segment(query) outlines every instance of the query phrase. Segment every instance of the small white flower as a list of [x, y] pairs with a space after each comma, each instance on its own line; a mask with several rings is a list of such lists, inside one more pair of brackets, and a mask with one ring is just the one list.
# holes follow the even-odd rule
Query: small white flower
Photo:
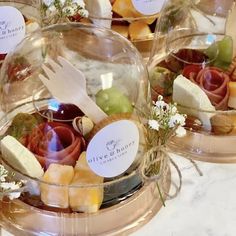
[[158, 131], [160, 126], [158, 122], [155, 120], [150, 120], [149, 119], [148, 124], [150, 128]]
[[20, 182], [5, 182], [8, 175], [8, 171], [5, 169], [3, 165], [0, 165], [0, 191], [4, 193], [5, 191], [7, 195], [12, 201], [12, 199], [17, 198], [21, 195], [21, 193], [20, 191], [10, 192], [8, 191], [12, 191], [20, 189], [23, 183], [22, 181]]
[[57, 9], [54, 5], [50, 5], [52, 6], [48, 6], [50, 7], [48, 8], [46, 13], [49, 14], [52, 12], [56, 12], [57, 10]]
[[3, 165], [0, 165], [0, 182], [4, 182], [5, 181], [8, 174], [8, 172], [4, 167]]
[[171, 112], [172, 114], [176, 114], [177, 112], [177, 107], [173, 105], [172, 107], [171, 105]]
[[161, 113], [162, 112], [161, 109], [160, 109], [155, 106], [153, 106], [152, 109], [152, 113], [156, 115], [157, 116], [159, 116]]
[[0, 183], [0, 187], [6, 190], [15, 190], [19, 188], [19, 185], [14, 182], [3, 182], [5, 183]]
[[80, 15], [84, 17], [88, 17], [89, 13], [87, 10], [83, 9], [81, 10], [80, 11]]
[[75, 13], [75, 8], [71, 6], [68, 6], [63, 8], [63, 13], [67, 14], [65, 15], [68, 16], [73, 16], [76, 12]]
[[176, 125], [180, 125], [181, 126], [185, 125], [185, 117], [182, 115], [177, 113], [177, 114], [174, 115], [170, 117], [170, 119], [168, 123], [169, 127], [172, 128], [176, 126]]
[[161, 100], [157, 100], [159, 101], [156, 101], [155, 106], [159, 109], [167, 109], [168, 111], [169, 105], [168, 104]]
[[180, 126], [176, 129], [176, 136], [178, 137], [182, 137], [186, 135], [186, 129], [184, 127]]
[[[14, 182], [6, 182], [4, 183], [0, 183], [0, 188], [1, 188], [6, 191], [11, 191], [18, 190], [20, 187], [20, 185]], [[11, 192], [7, 193], [8, 197], [12, 200], [16, 198], [19, 198], [21, 194], [21, 192], [19, 191], [15, 191], [17, 192]]]
[[47, 6], [49, 6], [53, 4], [54, 2], [54, 0], [43, 0], [43, 3]]
[[6, 177], [6, 175], [2, 175], [1, 177], [0, 175], [0, 182], [4, 182]]

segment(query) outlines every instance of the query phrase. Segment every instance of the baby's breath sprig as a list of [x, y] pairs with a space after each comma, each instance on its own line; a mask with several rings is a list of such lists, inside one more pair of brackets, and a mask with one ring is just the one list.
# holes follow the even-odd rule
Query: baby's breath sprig
[[11, 181], [11, 180], [14, 175], [13, 173], [9, 174], [9, 172], [5, 169], [3, 165], [0, 164], [0, 199], [4, 196], [8, 196], [11, 200], [20, 197], [23, 185], [24, 184], [23, 181]]
[[[186, 115], [178, 113], [177, 104], [173, 103], [167, 103], [163, 100], [163, 96], [159, 95], [157, 101], [152, 103], [153, 105], [150, 110], [150, 113], [147, 118], [146, 131], [146, 137], [147, 151], [155, 147], [159, 149], [165, 147], [169, 140], [174, 136], [182, 137], [187, 133], [184, 127], [185, 123]], [[157, 162], [158, 162], [157, 151], [152, 155], [152, 160], [146, 162], [147, 164], [145, 167], [145, 176], [156, 176], [159, 170], [157, 167], [159, 166]]]
[[159, 94], [157, 101], [153, 103], [148, 120], [147, 143], [150, 147], [165, 145], [169, 141], [171, 137], [175, 135], [180, 137], [185, 135], [186, 131], [184, 127], [185, 123], [186, 115], [182, 114], [179, 114], [178, 110], [177, 109], [177, 105], [172, 103], [168, 104], [164, 101], [163, 102], [163, 97]]
[[3, 167], [5, 166], [0, 165], [0, 183], [4, 182], [5, 181], [8, 174], [8, 171]]
[[[152, 107], [150, 108], [150, 112], [146, 116], [146, 142], [148, 151], [146, 157], [145, 157], [141, 166], [142, 176], [143, 174], [144, 179], [154, 180], [155, 179], [160, 198], [164, 206], [165, 206], [163, 194], [159, 185], [160, 176], [165, 174], [161, 172], [162, 168], [162, 164], [165, 160], [165, 150], [161, 149], [167, 144], [171, 137], [176, 135], [180, 137], [185, 135], [186, 131], [184, 127], [185, 123], [186, 115], [178, 113], [177, 104], [173, 103], [166, 103], [161, 95], [159, 95], [157, 101], [153, 103]], [[181, 187], [182, 182], [180, 174], [180, 185], [179, 190]], [[177, 165], [174, 166], [177, 168], [178, 173], [180, 173]]]

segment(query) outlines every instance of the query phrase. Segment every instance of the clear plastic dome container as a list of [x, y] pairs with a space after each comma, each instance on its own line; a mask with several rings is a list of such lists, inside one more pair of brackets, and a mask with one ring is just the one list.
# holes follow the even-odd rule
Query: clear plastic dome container
[[[149, 101], [147, 74], [140, 55], [129, 41], [112, 31], [87, 25], [70, 23], [51, 26], [28, 36], [17, 47], [14, 52], [7, 55], [1, 71], [1, 108], [3, 113], [0, 121], [2, 162], [6, 169], [15, 173], [14, 179], [26, 181], [24, 191], [19, 198], [12, 201], [6, 198], [1, 199], [1, 224], [16, 235], [27, 233], [34, 235], [96, 235], [107, 234], [112, 235], [130, 232], [147, 222], [162, 206], [156, 183], [149, 181], [145, 182], [140, 170], [140, 166], [146, 154], [145, 139], [145, 129], [139, 112], [147, 110]], [[160, 174], [158, 181], [163, 193], [168, 192], [170, 181], [168, 163], [160, 158]]]
[[[59, 6], [54, 3], [57, 1], [52, 1], [51, 5], [47, 6], [47, 1], [42, 1], [42, 17], [44, 26], [57, 22], [68, 21], [84, 22], [111, 29], [119, 33], [130, 40], [137, 48], [142, 55], [144, 59], [148, 59], [152, 45], [155, 28], [158, 17], [163, 4], [165, 0], [151, 1], [116, 0], [106, 0], [102, 1], [98, 0], [85, 0], [84, 3], [80, 2], [80, 7], [78, 11], [72, 11], [68, 13], [61, 14], [61, 12], [65, 12], [68, 7], [71, 9], [74, 5], [74, 1], [65, 1], [64, 5]], [[53, 4], [57, 5], [53, 8]]]
[[155, 36], [155, 41], [148, 65], [149, 69], [152, 94], [154, 101], [159, 93], [168, 101], [173, 101], [177, 103], [180, 111], [187, 114], [186, 127], [188, 131], [186, 137], [180, 139], [176, 137], [172, 140], [171, 147], [173, 151], [201, 160], [213, 162], [236, 162], [236, 156], [235, 147], [236, 142], [235, 121], [236, 114], [235, 93], [235, 79], [236, 33], [234, 25], [236, 18], [236, 10], [234, 1], [208, 1], [204, 0], [196, 1], [188, 1], [175, 0], [167, 2], [163, 9], [160, 17], [158, 21]]

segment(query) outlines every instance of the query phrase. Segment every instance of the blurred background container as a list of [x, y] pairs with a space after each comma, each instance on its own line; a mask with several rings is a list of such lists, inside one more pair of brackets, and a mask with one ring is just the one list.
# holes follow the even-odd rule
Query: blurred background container
[[19, 1], [11, 0], [0, 0], [0, 66], [7, 53], [10, 51], [24, 38], [25, 34], [29, 33], [39, 28], [41, 24], [41, 19], [40, 8], [41, 0], [17, 0]]
[[56, 0], [49, 4], [45, 1], [42, 6], [42, 16], [44, 25], [48, 25], [56, 22], [75, 21], [90, 23], [112, 29], [130, 40], [138, 49], [144, 58], [148, 59], [151, 50], [153, 35], [158, 17], [159, 17], [159, 12], [164, 2], [163, 0], [147, 2], [149, 1], [122, 0], [87, 0], [83, 1], [66, 1], [62, 4], [55, 4]]
[[[153, 100], [160, 94], [164, 96], [165, 100], [177, 102], [180, 110], [188, 115], [186, 125], [188, 131], [185, 138], [174, 138], [171, 146], [172, 150], [188, 157], [192, 157], [198, 160], [217, 162], [236, 162], [236, 153], [234, 147], [236, 143], [236, 126], [235, 119], [236, 115], [235, 106], [232, 102], [235, 82], [234, 76], [235, 71], [236, 41], [236, 32], [235, 28], [236, 12], [235, 2], [233, 0], [227, 1], [215, 0], [217, 1], [202, 0], [194, 2], [190, 0], [168, 0], [165, 5], [158, 20], [156, 29], [154, 42], [148, 66]], [[184, 76], [179, 77], [180, 74]]]

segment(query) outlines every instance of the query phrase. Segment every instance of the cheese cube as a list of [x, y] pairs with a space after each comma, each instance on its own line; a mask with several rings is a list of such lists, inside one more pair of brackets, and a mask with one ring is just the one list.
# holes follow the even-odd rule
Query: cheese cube
[[[86, 153], [84, 151], [80, 156], [76, 164], [75, 169], [75, 174], [70, 186], [69, 193], [69, 203], [72, 210], [82, 212], [88, 213], [92, 213], [98, 211], [102, 203], [103, 199], [103, 186], [98, 185], [103, 183], [103, 177], [101, 177], [95, 174], [90, 168], [87, 163], [86, 157]], [[96, 186], [86, 187], [86, 185], [94, 185]]]
[[47, 183], [41, 183], [40, 187], [41, 189], [41, 199], [44, 204], [50, 206], [62, 208], [68, 208], [69, 206], [69, 198], [68, 189], [74, 175], [74, 170], [72, 166], [63, 165], [57, 164], [50, 164], [49, 168], [48, 168], [43, 177], [42, 180], [46, 182]]
[[229, 84], [229, 95], [228, 106], [232, 108], [235, 108], [236, 110], [236, 82], [230, 81]]
[[152, 33], [149, 27], [145, 22], [141, 21], [133, 21], [129, 26], [129, 35], [131, 40], [145, 39], [149, 38]]

